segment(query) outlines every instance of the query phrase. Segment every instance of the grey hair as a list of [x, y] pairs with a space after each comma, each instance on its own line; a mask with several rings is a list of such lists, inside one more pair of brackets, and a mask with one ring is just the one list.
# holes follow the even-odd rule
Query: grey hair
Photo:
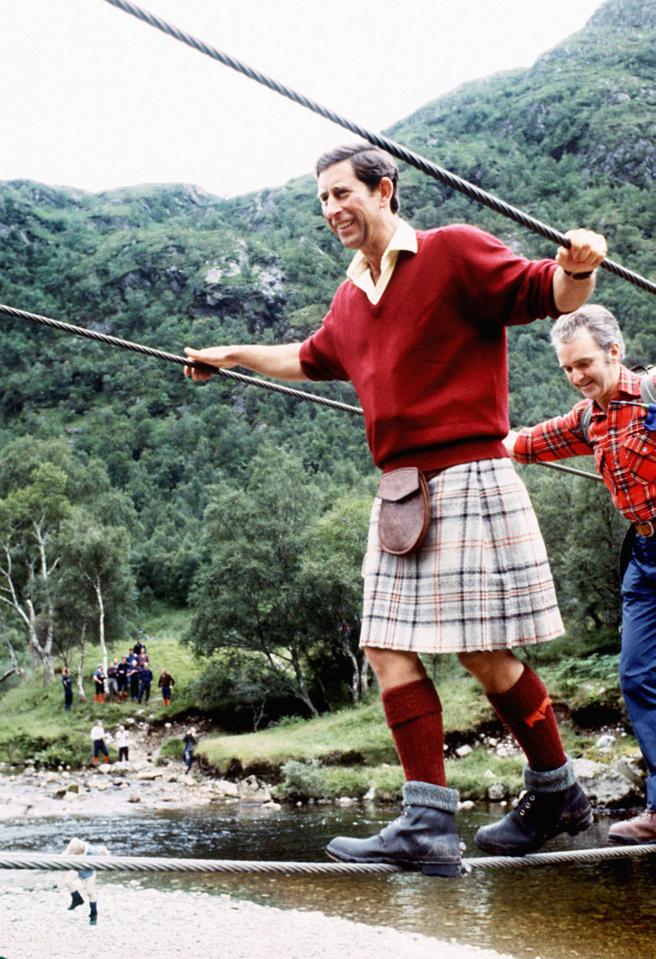
[[562, 343], [570, 342], [579, 330], [588, 330], [597, 346], [608, 355], [613, 344], [618, 344], [620, 351], [620, 360], [625, 357], [625, 343], [618, 322], [611, 312], [601, 305], [593, 304], [588, 304], [571, 313], [562, 315], [552, 326], [550, 334], [552, 343], [555, 349]]

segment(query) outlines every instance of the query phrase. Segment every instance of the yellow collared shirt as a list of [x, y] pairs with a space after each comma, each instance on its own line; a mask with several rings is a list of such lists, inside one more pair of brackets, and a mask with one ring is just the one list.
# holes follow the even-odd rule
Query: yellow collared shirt
[[416, 231], [406, 222], [401, 219], [381, 259], [381, 273], [375, 285], [366, 259], [360, 251], [356, 253], [347, 270], [347, 277], [360, 289], [365, 293], [369, 301], [374, 305], [379, 302], [392, 276], [400, 251], [416, 253], [418, 249]]

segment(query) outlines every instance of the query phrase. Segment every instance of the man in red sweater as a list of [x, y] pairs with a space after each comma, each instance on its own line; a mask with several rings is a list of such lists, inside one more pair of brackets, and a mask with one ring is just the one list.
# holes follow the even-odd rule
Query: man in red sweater
[[[405, 775], [403, 815], [370, 839], [338, 837], [328, 845], [328, 854], [342, 861], [392, 863], [432, 875], [460, 875], [460, 847], [455, 822], [459, 794], [446, 785], [440, 699], [419, 658], [422, 653], [457, 652], [464, 667], [478, 679], [500, 718], [509, 726], [527, 757], [526, 795], [514, 812], [478, 832], [477, 843], [489, 851], [518, 855], [533, 851], [561, 832], [576, 833], [591, 824], [591, 811], [564, 752], [547, 691], [535, 673], [514, 655], [513, 648], [551, 639], [563, 632], [544, 546], [530, 502], [502, 443], [508, 431], [508, 394], [505, 326], [572, 311], [584, 303], [594, 288], [594, 272], [607, 252], [603, 237], [582, 229], [569, 232], [571, 247], [559, 249], [555, 260], [531, 262], [511, 252], [496, 238], [463, 224], [416, 232], [398, 216], [397, 168], [386, 154], [364, 143], [340, 148], [320, 158], [316, 168], [319, 200], [328, 226], [344, 246], [357, 252], [319, 330], [304, 342], [272, 346], [244, 345], [184, 351], [193, 360], [221, 368], [240, 366], [287, 380], [351, 380], [364, 409], [367, 437], [375, 464], [386, 473], [411, 466], [421, 470], [429, 482], [431, 520], [421, 549], [411, 555], [393, 555], [381, 547], [376, 526], [381, 500], [375, 499], [364, 570], [364, 604], [360, 642], [377, 677], [386, 716]], [[212, 375], [185, 367], [195, 381]]]

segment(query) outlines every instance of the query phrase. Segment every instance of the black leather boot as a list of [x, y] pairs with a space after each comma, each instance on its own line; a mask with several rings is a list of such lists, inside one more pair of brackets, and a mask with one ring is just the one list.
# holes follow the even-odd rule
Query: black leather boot
[[98, 917], [97, 908], [97, 902], [90, 902], [90, 912], [89, 921], [90, 925], [96, 925]]
[[328, 855], [340, 861], [362, 863], [389, 863], [407, 870], [421, 871], [426, 875], [445, 877], [456, 877], [461, 875], [460, 843], [455, 824], [455, 814], [458, 803], [458, 791], [449, 788], [418, 782], [405, 783], [403, 792], [404, 813], [374, 836], [367, 839], [340, 837], [334, 838], [326, 848]]
[[475, 841], [476, 845], [487, 852], [499, 855], [518, 856], [537, 851], [550, 839], [565, 832], [573, 836], [592, 825], [593, 817], [589, 801], [575, 780], [570, 759], [561, 767], [553, 771], [541, 772], [525, 768], [525, 782], [527, 790], [516, 807], [498, 822], [481, 828], [476, 832]]
[[71, 904], [69, 905], [68, 910], [73, 910], [84, 903], [84, 901], [82, 897], [78, 891], [73, 891], [71, 895]]

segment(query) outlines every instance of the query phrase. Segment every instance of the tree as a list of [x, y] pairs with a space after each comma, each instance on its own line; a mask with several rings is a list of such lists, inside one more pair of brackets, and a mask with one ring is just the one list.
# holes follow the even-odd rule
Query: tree
[[308, 656], [314, 636], [308, 629], [304, 609], [309, 600], [298, 577], [303, 557], [310, 544], [310, 527], [321, 500], [316, 486], [306, 478], [301, 462], [288, 453], [265, 445], [255, 460], [245, 489], [236, 489], [224, 482], [211, 490], [211, 502], [205, 513], [200, 565], [190, 596], [194, 617], [187, 636], [199, 652], [207, 654], [222, 648], [242, 649], [260, 655], [276, 686], [283, 686], [304, 704], [311, 715], [319, 715], [310, 687], [313, 678]]
[[303, 560], [301, 570], [301, 590], [312, 600], [305, 608], [305, 616], [318, 644], [328, 644], [333, 658], [344, 657], [351, 665], [350, 695], [353, 703], [358, 703], [369, 687], [369, 668], [364, 651], [359, 648], [362, 598], [361, 566], [363, 553], [366, 546], [368, 520], [371, 507], [371, 495], [344, 494], [337, 500], [332, 508], [314, 522], [311, 533], [311, 545]]
[[106, 605], [111, 600], [110, 621], [131, 601], [132, 580], [127, 563], [129, 555], [128, 534], [123, 525], [106, 526], [102, 521], [107, 514], [128, 522], [132, 516], [124, 495], [110, 491], [106, 474], [100, 464], [81, 460], [75, 461], [67, 444], [56, 441], [49, 442], [17, 440], [6, 445], [0, 456], [0, 604], [13, 622], [20, 624], [25, 633], [32, 666], [42, 662], [46, 683], [54, 679], [53, 652], [71, 643], [71, 626], [88, 628], [89, 607], [84, 608], [86, 594], [92, 595], [99, 640], [104, 643], [107, 616]]
[[24, 486], [10, 491], [0, 502], [0, 547], [2, 554], [0, 565], [0, 601], [10, 608], [16, 618], [23, 624], [28, 636], [28, 647], [33, 666], [38, 656], [43, 666], [45, 682], [54, 679], [52, 652], [54, 637], [54, 591], [53, 582], [60, 560], [54, 541], [57, 529], [70, 507], [66, 494], [67, 479], [65, 473], [52, 463], [44, 462], [35, 468]]
[[125, 527], [103, 525], [82, 508], [76, 507], [60, 529], [61, 555], [66, 572], [62, 579], [62, 588], [59, 603], [60, 621], [64, 619], [62, 612], [78, 621], [82, 637], [86, 636], [86, 628], [90, 619], [90, 609], [94, 609], [96, 633], [101, 650], [103, 668], [106, 675], [108, 666], [107, 635], [118, 635], [125, 615], [132, 607], [134, 595], [134, 582], [129, 563], [129, 535]]

